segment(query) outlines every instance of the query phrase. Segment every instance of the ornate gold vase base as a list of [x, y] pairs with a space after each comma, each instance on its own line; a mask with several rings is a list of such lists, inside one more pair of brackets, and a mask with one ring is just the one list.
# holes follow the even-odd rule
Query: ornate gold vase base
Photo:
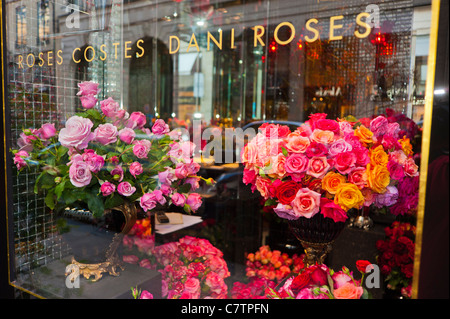
[[[70, 267], [71, 271], [74, 272], [76, 268], [78, 271], [78, 275], [88, 279], [92, 276], [94, 276], [93, 283], [101, 279], [104, 273], [107, 273], [113, 276], [119, 276], [120, 274], [118, 271], [119, 267], [123, 272], [124, 268], [123, 262], [119, 257], [117, 253], [117, 249], [122, 242], [124, 235], [128, 234], [137, 220], [137, 210], [134, 203], [125, 202], [124, 204], [109, 210], [105, 210], [104, 215], [111, 213], [114, 210], [120, 211], [125, 217], [125, 224], [120, 233], [116, 233], [106, 252], [106, 260], [105, 262], [89, 264], [85, 263], [80, 263], [73, 258], [71, 264], [77, 266], [77, 267]], [[65, 276], [69, 275], [67, 272]]]
[[305, 257], [304, 259], [305, 267], [309, 267], [318, 264], [323, 264], [328, 253], [332, 252], [332, 246], [333, 242], [323, 243], [312, 243], [300, 240], [305, 252]]

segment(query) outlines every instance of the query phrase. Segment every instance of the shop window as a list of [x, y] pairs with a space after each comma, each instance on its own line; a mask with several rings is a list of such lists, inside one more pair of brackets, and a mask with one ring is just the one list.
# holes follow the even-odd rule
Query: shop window
[[26, 6], [20, 6], [16, 8], [16, 47], [19, 48], [25, 46], [27, 43], [27, 27], [26, 10], [27, 12]]
[[47, 0], [42, 0], [37, 3], [37, 31], [38, 29], [37, 44], [40, 45], [45, 45], [49, 43], [49, 39], [48, 37], [50, 33], [50, 16], [49, 1]]

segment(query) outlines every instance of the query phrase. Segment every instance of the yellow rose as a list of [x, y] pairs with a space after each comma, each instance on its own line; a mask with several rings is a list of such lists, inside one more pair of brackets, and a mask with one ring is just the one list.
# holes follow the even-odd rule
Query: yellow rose
[[358, 137], [361, 143], [366, 144], [364, 145], [370, 144], [373, 142], [372, 137], [373, 137], [373, 133], [366, 127], [364, 125], [360, 125], [359, 127], [355, 129], [354, 134], [354, 135]]
[[388, 155], [384, 150], [383, 146], [381, 145], [373, 149], [370, 149], [369, 155], [370, 153], [370, 161], [373, 165], [377, 165], [386, 166], [389, 160], [389, 156]]
[[413, 153], [412, 149], [412, 145], [410, 143], [410, 139], [405, 136], [403, 136], [403, 138], [397, 141], [401, 144], [403, 152], [408, 156]]
[[390, 175], [388, 170], [386, 166], [376, 165], [369, 163], [366, 170], [368, 178], [368, 186], [375, 192], [379, 193], [383, 193], [386, 191], [386, 187], [389, 185], [390, 181]]
[[351, 183], [343, 183], [338, 189], [335, 195], [334, 202], [346, 211], [352, 208], [361, 208], [364, 203], [365, 199], [360, 190], [357, 186]]
[[322, 182], [322, 188], [327, 191], [331, 194], [336, 194], [337, 191], [340, 185], [346, 182], [346, 180], [344, 176], [338, 173], [337, 173], [330, 171], [323, 177]]

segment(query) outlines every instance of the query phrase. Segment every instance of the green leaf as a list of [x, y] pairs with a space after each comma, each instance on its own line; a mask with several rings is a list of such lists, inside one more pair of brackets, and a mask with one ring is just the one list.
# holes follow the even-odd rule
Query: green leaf
[[107, 209], [108, 209], [119, 206], [120, 205], [124, 202], [123, 198], [119, 195], [115, 193], [114, 194], [107, 197], [104, 204], [104, 208]]
[[101, 198], [95, 195], [91, 194], [87, 195], [87, 204], [89, 208], [90, 211], [92, 212], [93, 216], [97, 218], [102, 216], [104, 212], [105, 208], [104, 209], [104, 204]]
[[53, 210], [55, 207], [56, 203], [53, 190], [49, 190], [47, 194], [44, 201], [45, 201], [45, 203], [49, 208]]
[[282, 152], [284, 156], [288, 156], [288, 152], [286, 148], [282, 147]]
[[54, 191], [57, 196], [57, 200], [59, 200], [61, 196], [63, 191], [64, 191], [64, 186], [65, 188], [66, 181], [64, 181], [60, 182], [55, 188]]
[[265, 203], [264, 206], [273, 206], [277, 204], [277, 201], [273, 199], [269, 198]]

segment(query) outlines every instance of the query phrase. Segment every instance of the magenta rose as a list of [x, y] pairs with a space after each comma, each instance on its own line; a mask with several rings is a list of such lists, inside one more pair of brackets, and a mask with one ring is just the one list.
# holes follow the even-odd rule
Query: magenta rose
[[149, 152], [151, 148], [151, 142], [148, 140], [139, 140], [133, 142], [134, 146], [133, 147], [133, 152], [136, 157], [143, 159], [143, 158], [147, 158]]
[[61, 129], [59, 136], [59, 141], [61, 145], [69, 148], [72, 147], [79, 149], [85, 149], [90, 141], [94, 139], [94, 135], [91, 131], [93, 124], [91, 120], [78, 116], [73, 116], [68, 119], [66, 123], [65, 128]]
[[119, 103], [114, 100], [114, 99], [110, 97], [100, 102], [100, 106], [103, 113], [106, 117], [111, 118], [116, 118], [120, 109], [120, 107]]
[[26, 158], [29, 156], [28, 152], [27, 152], [23, 150], [19, 150], [14, 156], [14, 163], [19, 171], [22, 168], [27, 166], [27, 164], [24, 158]]
[[133, 129], [141, 129], [146, 123], [146, 115], [141, 112], [133, 112], [128, 119], [126, 125], [126, 127]]
[[142, 165], [138, 162], [134, 162], [130, 165], [129, 169], [130, 173], [135, 177], [143, 173], [143, 169]]
[[387, 165], [387, 168], [389, 172], [391, 178], [395, 180], [400, 181], [405, 177], [405, 173], [404, 170], [403, 165], [398, 162], [394, 159], [390, 159]]
[[101, 186], [100, 191], [101, 191], [103, 196], [105, 196], [105, 197], [110, 195], [114, 192], [116, 188], [114, 184], [111, 183], [106, 181]]
[[117, 141], [117, 137], [118, 133], [117, 127], [109, 123], [105, 123], [107, 124], [100, 124], [94, 131], [95, 140], [99, 142], [104, 145], [106, 145], [114, 143]]
[[340, 133], [340, 127], [338, 122], [334, 120], [328, 119], [320, 119], [316, 121], [315, 122], [315, 129], [319, 129], [327, 131], [331, 131], [335, 133], [335, 135], [339, 135]]
[[95, 173], [100, 171], [100, 170], [104, 165], [105, 161], [103, 157], [95, 153], [95, 151], [91, 149], [85, 149], [83, 154], [81, 156], [82, 160], [88, 164], [90, 170]]
[[122, 182], [118, 185], [117, 190], [119, 194], [127, 197], [131, 196], [136, 190], [137, 189], [130, 184], [131, 183], [124, 181], [126, 182]]
[[99, 93], [100, 91], [100, 89], [98, 87], [98, 83], [93, 82], [89, 81], [83, 81], [85, 82], [78, 83], [79, 91], [76, 95], [81, 96], [91, 95], [95, 95]]
[[153, 193], [152, 193], [158, 203], [162, 204], [161, 205], [165, 204], [167, 200], [166, 199], [163, 195], [164, 195], [162, 191], [160, 190], [154, 190]]
[[295, 199], [291, 202], [292, 206], [295, 213], [301, 215], [302, 217], [309, 218], [313, 217], [317, 213], [319, 212], [320, 208], [320, 202], [321, 194], [306, 188], [301, 188], [297, 193]]
[[369, 127], [370, 131], [374, 134], [374, 136], [378, 137], [383, 135], [386, 134], [386, 133], [388, 129], [388, 122], [387, 118], [381, 115], [372, 120]]
[[243, 183], [247, 185], [248, 184], [254, 184], [256, 180], [256, 174], [255, 170], [251, 169], [244, 169], [243, 174]]
[[335, 164], [334, 162], [335, 167], [339, 172], [340, 173], [344, 175], [348, 174], [355, 167], [356, 161], [356, 156], [354, 152], [345, 152], [338, 154], [335, 158]]
[[113, 179], [119, 182], [121, 182], [123, 180], [124, 174], [123, 170], [121, 166], [116, 166], [111, 172], [110, 174], [113, 176]]
[[153, 125], [152, 128], [152, 132], [156, 135], [161, 135], [166, 134], [170, 132], [169, 126], [161, 119], [157, 119]]
[[326, 156], [328, 152], [328, 150], [326, 146], [324, 144], [316, 142], [312, 142], [307, 148], [305, 153], [308, 157], [312, 157], [316, 156], [317, 157]]
[[152, 299], [154, 298], [153, 295], [149, 292], [145, 290], [141, 293], [141, 294], [139, 298], [140, 299]]
[[92, 176], [91, 172], [89, 168], [88, 164], [83, 161], [76, 161], [71, 164], [71, 165], [69, 169], [69, 174], [71, 183], [75, 186], [77, 187], [81, 187], [86, 186], [91, 182]]
[[92, 109], [96, 104], [98, 100], [92, 95], [87, 95], [85, 96], [81, 96], [80, 99], [81, 103], [83, 108], [88, 109]]
[[55, 136], [56, 132], [55, 125], [52, 123], [46, 123], [44, 124], [43, 124], [39, 130], [38, 130], [41, 137], [46, 140], [54, 136]]
[[176, 178], [174, 172], [174, 170], [169, 167], [166, 167], [166, 170], [162, 172], [158, 172], [158, 176], [160, 183], [165, 184], [169, 184], [173, 182]]
[[189, 173], [189, 169], [187, 165], [182, 163], [179, 163], [175, 169], [175, 176], [179, 179], [183, 179], [187, 177]]
[[190, 194], [189, 194], [186, 200], [186, 204], [190, 206], [190, 207], [193, 211], [197, 211], [199, 209], [202, 204], [202, 199], [200, 195], [196, 193], [192, 193]]
[[171, 198], [172, 199], [172, 203], [177, 206], [182, 207], [185, 205], [186, 201], [186, 199], [184, 195], [179, 193], [174, 193]]
[[133, 129], [129, 128], [123, 128], [118, 132], [119, 138], [122, 141], [127, 144], [131, 144], [133, 142], [136, 135], [135, 131]]
[[324, 217], [333, 219], [334, 222], [344, 222], [346, 221], [348, 217], [346, 212], [338, 205], [334, 203], [334, 201], [325, 198], [321, 198], [321, 208], [320, 212]]

